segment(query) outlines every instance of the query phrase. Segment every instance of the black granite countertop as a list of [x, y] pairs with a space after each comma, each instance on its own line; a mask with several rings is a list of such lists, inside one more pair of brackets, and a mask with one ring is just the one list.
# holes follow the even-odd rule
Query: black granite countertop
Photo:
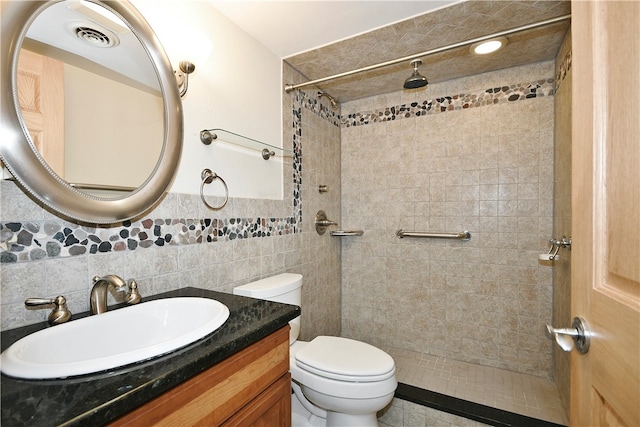
[[[300, 314], [300, 308], [296, 306], [266, 301], [196, 288], [185, 288], [145, 298], [144, 301], [161, 298], [191, 296], [204, 297], [218, 300], [229, 308], [230, 316], [223, 326], [208, 336], [186, 347], [157, 358], [111, 371], [61, 380], [21, 380], [2, 375], [0, 380], [1, 394], [1, 423], [2, 427], [23, 426], [100, 426], [112, 421], [272, 333], [284, 326], [291, 320]], [[1, 346], [3, 350], [22, 337], [47, 326], [46, 322], [6, 331], [1, 333]], [[127, 325], [113, 325], [125, 334]], [[80, 315], [74, 315], [74, 319], [86, 316], [88, 312]]]

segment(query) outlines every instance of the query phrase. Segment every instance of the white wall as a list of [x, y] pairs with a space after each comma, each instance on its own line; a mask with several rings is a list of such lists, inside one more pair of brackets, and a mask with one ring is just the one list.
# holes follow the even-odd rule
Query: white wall
[[[65, 117], [64, 130], [65, 167], [63, 177], [68, 181], [74, 183], [86, 183], [115, 186], [137, 187], [143, 184], [154, 169], [161, 151], [164, 132], [162, 98], [160, 92], [150, 93], [115, 80], [65, 63], [64, 89], [65, 93], [64, 113]], [[116, 121], [120, 126], [113, 126]]]
[[[221, 128], [281, 147], [282, 143], [282, 98], [281, 59], [230, 21], [208, 3], [201, 1], [167, 0], [132, 0], [133, 5], [145, 16], [163, 45], [176, 70], [180, 60], [188, 60], [196, 64], [196, 71], [190, 76], [189, 91], [183, 100], [185, 129], [182, 160], [171, 191], [177, 193], [198, 194], [200, 186], [200, 172], [205, 168], [210, 168], [226, 180], [231, 197], [275, 199], [282, 199], [282, 166], [278, 157], [265, 162], [257, 151], [238, 149], [233, 145], [216, 142], [207, 147], [199, 141], [199, 131], [208, 128]], [[222, 195], [222, 186], [213, 184], [208, 186], [206, 194]], [[207, 58], [198, 57], [209, 49], [196, 45], [204, 39], [204, 45], [209, 44], [210, 52]]]

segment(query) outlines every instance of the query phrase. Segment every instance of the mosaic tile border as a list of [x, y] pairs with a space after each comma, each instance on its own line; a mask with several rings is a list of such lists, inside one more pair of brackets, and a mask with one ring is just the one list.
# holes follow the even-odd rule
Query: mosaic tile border
[[11, 263], [107, 252], [133, 250], [142, 248], [209, 243], [219, 240], [231, 240], [292, 234], [298, 231], [294, 217], [284, 218], [171, 219], [146, 219], [132, 223], [126, 221], [121, 228], [110, 229], [86, 227], [64, 221], [27, 222], [23, 223], [15, 222], [1, 223], [0, 228], [0, 263]]
[[298, 91], [298, 95], [303, 107], [317, 115], [321, 118], [327, 121], [335, 126], [340, 127], [341, 125], [341, 116], [337, 113], [328, 107], [318, 101], [318, 99], [312, 98], [305, 92], [301, 91]]
[[293, 182], [294, 186], [293, 193], [293, 204], [295, 224], [302, 224], [302, 199], [301, 195], [302, 185], [302, 116], [303, 94], [301, 91], [297, 91], [293, 97], [292, 113], [293, 123], [292, 121], [293, 132], [292, 144], [293, 158]]
[[392, 120], [396, 120], [465, 109], [474, 108], [547, 96], [552, 96], [554, 92], [554, 78], [547, 78], [534, 81], [491, 88], [471, 94], [461, 94], [439, 97], [409, 104], [404, 104], [388, 107], [383, 110], [375, 111], [369, 111], [353, 113], [341, 118], [341, 127], [360, 126]]
[[[208, 243], [220, 240], [231, 240], [285, 235], [299, 232], [302, 221], [302, 200], [301, 196], [302, 182], [302, 111], [305, 95], [299, 91], [293, 99], [292, 111], [293, 141], [293, 173], [292, 216], [284, 218], [243, 218], [159, 219], [147, 218], [136, 222], [124, 221], [121, 227], [107, 228], [82, 226], [68, 221], [56, 220], [21, 222], [0, 222], [0, 263], [14, 263], [117, 251], [136, 250], [142, 248]], [[320, 111], [310, 102], [310, 111]]]
[[554, 89], [556, 93], [564, 81], [568, 73], [571, 69], [572, 65], [572, 51], [570, 48], [565, 55], [559, 67], [555, 77], [555, 85]]

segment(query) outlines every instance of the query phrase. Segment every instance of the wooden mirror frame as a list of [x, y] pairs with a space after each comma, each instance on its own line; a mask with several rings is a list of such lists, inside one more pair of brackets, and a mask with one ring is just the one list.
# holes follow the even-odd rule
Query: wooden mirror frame
[[158, 39], [145, 19], [127, 0], [86, 0], [106, 8], [120, 17], [137, 37], [147, 52], [157, 74], [163, 98], [164, 114], [164, 139], [160, 157], [153, 172], [138, 189], [119, 198], [101, 198], [79, 191], [57, 175], [48, 165], [35, 148], [25, 124], [18, 101], [16, 81], [18, 58], [25, 35], [40, 11], [55, 2], [47, 1], [1, 1], [0, 91], [0, 159], [25, 192], [46, 206], [65, 217], [91, 224], [111, 224], [135, 218], [159, 203], [170, 187], [178, 167], [182, 148], [183, 128], [183, 117], [181, 100], [171, 64]]

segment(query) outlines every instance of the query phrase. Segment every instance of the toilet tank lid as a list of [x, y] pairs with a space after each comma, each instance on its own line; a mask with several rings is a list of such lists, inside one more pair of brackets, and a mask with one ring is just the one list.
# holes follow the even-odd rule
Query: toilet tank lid
[[237, 295], [247, 296], [264, 299], [289, 292], [290, 292], [302, 286], [302, 274], [284, 273], [279, 275], [273, 276], [246, 284], [235, 288], [234, 289], [233, 293]]

